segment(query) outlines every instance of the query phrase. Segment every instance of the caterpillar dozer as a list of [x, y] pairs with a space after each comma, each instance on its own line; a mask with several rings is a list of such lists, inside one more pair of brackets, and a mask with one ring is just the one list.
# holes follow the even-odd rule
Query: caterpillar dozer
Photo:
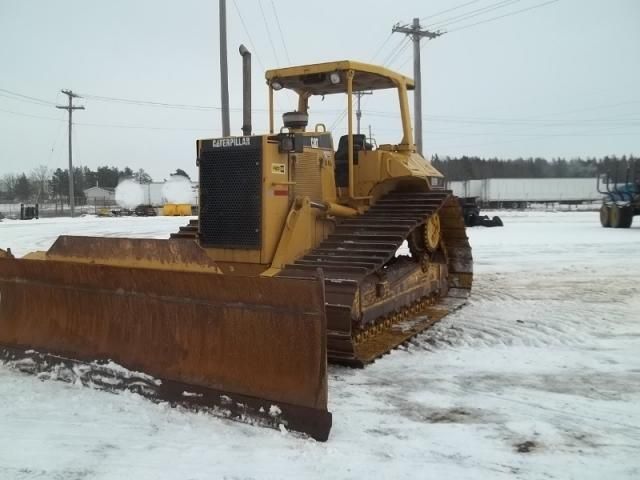
[[[441, 174], [415, 150], [407, 98], [414, 81], [382, 67], [351, 61], [338, 61], [266, 71], [269, 99], [269, 133], [253, 136], [245, 118], [242, 136], [202, 139], [196, 142], [200, 184], [199, 217], [166, 240], [60, 236], [47, 252], [34, 252], [16, 259], [9, 250], [0, 251], [0, 358], [22, 369], [46, 377], [79, 381], [109, 390], [125, 388], [178, 405], [196, 406], [235, 419], [300, 431], [326, 441], [333, 419], [327, 408], [327, 361], [362, 368], [414, 336], [465, 302], [472, 284], [472, 257], [458, 200], [441, 186]], [[390, 89], [397, 91], [403, 135], [399, 143], [374, 146], [353, 131], [353, 97], [356, 91]], [[348, 130], [337, 143], [323, 125], [308, 126], [310, 97], [345, 93]], [[283, 126], [276, 132], [274, 117], [274, 94], [287, 89], [298, 95], [297, 110], [283, 114]]]

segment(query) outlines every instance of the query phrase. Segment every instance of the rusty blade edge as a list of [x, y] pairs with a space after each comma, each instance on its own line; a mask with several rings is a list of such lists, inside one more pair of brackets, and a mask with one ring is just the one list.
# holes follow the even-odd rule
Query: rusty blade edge
[[[279, 429], [283, 426], [288, 430], [305, 434], [318, 441], [327, 441], [332, 424], [332, 414], [324, 410], [268, 400], [162, 378], [151, 377], [143, 373], [129, 372], [125, 375], [121, 372], [95, 362], [91, 364], [59, 355], [37, 351], [29, 348], [0, 344], [0, 362], [4, 362], [12, 369], [40, 376], [62, 366], [70, 370], [83, 385], [114, 393], [126, 390], [139, 394], [156, 403], [167, 402], [173, 407], [182, 407], [196, 411], [203, 411], [213, 416], [256, 426]], [[104, 375], [117, 378], [122, 381], [118, 384], [111, 381], [100, 383], [99, 378]], [[88, 378], [78, 377], [81, 365], [87, 367]], [[19, 361], [32, 360], [30, 366], [20, 366]], [[56, 375], [56, 380], [69, 382], [74, 380]]]
[[[47, 281], [41, 281], [19, 277], [0, 277], [0, 283], [12, 284], [35, 285], [43, 286], [62, 290], [66, 290], [80, 292], [89, 292], [99, 294], [107, 294], [128, 297], [148, 298], [171, 303], [199, 305], [216, 308], [222, 308], [246, 310], [265, 311], [282, 314], [294, 312], [301, 315], [313, 317], [319, 317], [323, 315], [316, 310], [298, 310], [294, 308], [281, 308], [265, 304], [238, 302], [216, 302], [200, 299], [157, 294], [120, 289], [88, 287], [84, 287], [76, 285], [53, 284]], [[315, 280], [312, 276], [310, 279]]]

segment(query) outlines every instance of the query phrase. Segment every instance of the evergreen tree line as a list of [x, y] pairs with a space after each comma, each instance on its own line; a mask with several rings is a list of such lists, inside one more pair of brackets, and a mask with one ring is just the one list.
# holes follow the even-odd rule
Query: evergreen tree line
[[[626, 168], [640, 169], [640, 156], [613, 156], [565, 159], [557, 158], [550, 160], [538, 157], [509, 159], [483, 158], [475, 156], [445, 157], [434, 155], [432, 159], [433, 166], [445, 175], [446, 180], [453, 181], [493, 178], [562, 178], [593, 177], [606, 172], [624, 179]], [[0, 201], [9, 202], [15, 201], [26, 202], [68, 201], [68, 169], [52, 169], [42, 165], [28, 173], [6, 174], [0, 178]], [[130, 178], [144, 184], [153, 182], [151, 176], [141, 168], [135, 171], [128, 167], [121, 169], [117, 167], [102, 166], [93, 171], [87, 167], [74, 167], [74, 192], [78, 200], [84, 200], [84, 190], [95, 185], [105, 188], [115, 188], [122, 179]], [[178, 169], [170, 175], [180, 175], [190, 178], [183, 169]]]
[[[68, 169], [51, 169], [44, 164], [32, 170], [29, 174], [24, 173], [16, 174], [11, 173], [3, 175], [0, 179], [0, 202], [15, 202], [13, 201], [40, 203], [50, 201], [68, 202], [69, 174]], [[121, 168], [108, 166], [100, 166], [95, 170], [85, 167], [74, 167], [73, 181], [74, 185], [74, 195], [79, 202], [85, 200], [84, 190], [94, 186], [110, 189], [114, 189], [122, 179], [133, 179], [139, 183], [144, 184], [153, 182], [150, 175], [142, 169], [135, 171], [128, 167]], [[182, 169], [178, 169], [170, 175], [181, 175], [189, 178], [188, 174]]]
[[601, 173], [608, 172], [613, 176], [617, 168], [619, 178], [624, 178], [627, 167], [640, 169], [640, 157], [628, 156], [607, 156], [600, 158], [575, 158], [571, 159], [557, 158], [550, 160], [538, 157], [534, 158], [501, 159], [495, 158], [484, 158], [472, 156], [450, 157], [440, 157], [434, 155], [432, 161], [433, 166], [445, 175], [446, 179], [450, 181], [459, 181], [490, 178], [559, 178], [594, 177]]

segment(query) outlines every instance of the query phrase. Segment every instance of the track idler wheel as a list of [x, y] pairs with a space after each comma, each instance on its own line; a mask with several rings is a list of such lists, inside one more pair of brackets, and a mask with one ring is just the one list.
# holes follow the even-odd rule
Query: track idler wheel
[[440, 218], [438, 214], [433, 214], [435, 215], [430, 216], [425, 226], [424, 231], [424, 238], [425, 244], [427, 248], [430, 252], [434, 252], [438, 247], [440, 242], [441, 236], [441, 229]]
[[426, 272], [429, 264], [432, 260], [434, 255], [438, 250], [441, 244], [442, 234], [439, 214], [433, 214], [428, 220], [426, 224], [413, 230], [407, 238], [410, 252], [414, 260], [422, 263], [422, 269]]

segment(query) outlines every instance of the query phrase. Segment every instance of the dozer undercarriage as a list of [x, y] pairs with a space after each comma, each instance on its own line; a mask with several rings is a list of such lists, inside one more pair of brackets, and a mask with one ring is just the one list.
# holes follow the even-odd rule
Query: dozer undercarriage
[[[304, 278], [312, 270], [321, 267], [324, 273], [327, 317], [328, 355], [331, 362], [361, 367], [389, 351], [428, 327], [465, 302], [471, 285], [472, 263], [468, 241], [456, 199], [448, 192], [401, 193], [393, 192], [384, 196], [363, 215], [343, 220], [319, 246], [283, 269], [279, 276]], [[411, 255], [395, 255], [406, 241]]]
[[[425, 329], [465, 302], [472, 284], [472, 257], [458, 200], [450, 192], [433, 186], [441, 175], [414, 149], [406, 95], [414, 82], [384, 68], [348, 61], [269, 70], [270, 134], [197, 140], [197, 153], [200, 181], [199, 217], [166, 240], [61, 236], [47, 252], [35, 252], [19, 259], [0, 249], [0, 358], [26, 371], [59, 379], [76, 380], [110, 390], [128, 388], [149, 397], [211, 410], [216, 414], [273, 427], [284, 426], [326, 441], [333, 420], [327, 409], [327, 360], [361, 368]], [[396, 88], [399, 97], [403, 137], [399, 144], [374, 147], [352, 129], [352, 92]], [[347, 93], [348, 131], [334, 151], [332, 135], [321, 124], [307, 132], [309, 97], [335, 93]], [[284, 114], [284, 129], [274, 132], [273, 93], [284, 87], [299, 95], [298, 111]]]

